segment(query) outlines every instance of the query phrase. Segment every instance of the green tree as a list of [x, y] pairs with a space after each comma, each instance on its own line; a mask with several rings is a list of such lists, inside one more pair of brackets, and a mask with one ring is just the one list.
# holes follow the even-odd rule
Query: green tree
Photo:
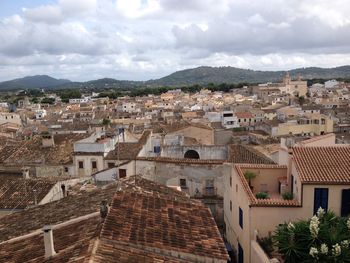
[[350, 262], [350, 251], [349, 247], [350, 237], [350, 219], [336, 216], [332, 211], [325, 213], [323, 209], [319, 209], [316, 215], [308, 220], [300, 220], [293, 223], [288, 223], [278, 226], [273, 236], [274, 243], [278, 251], [283, 256], [285, 263], [312, 262], [318, 262], [322, 263], [331, 262]]
[[109, 119], [104, 118], [102, 121], [102, 124], [105, 125], [110, 125], [111, 124], [111, 120]]
[[257, 176], [254, 172], [250, 171], [246, 171], [244, 174], [245, 177], [249, 184], [250, 188], [252, 188], [251, 181], [253, 179]]

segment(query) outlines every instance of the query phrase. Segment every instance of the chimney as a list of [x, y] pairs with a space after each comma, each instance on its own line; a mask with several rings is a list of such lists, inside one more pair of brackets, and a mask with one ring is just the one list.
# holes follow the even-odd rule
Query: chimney
[[29, 179], [29, 168], [27, 167], [23, 167], [22, 170], [22, 177], [25, 179]]
[[45, 254], [45, 258], [49, 258], [55, 255], [56, 253], [54, 249], [54, 245], [53, 236], [52, 226], [50, 225], [45, 225], [42, 230], [43, 230], [44, 234], [44, 238]]
[[42, 145], [44, 148], [51, 147], [55, 145], [54, 138], [53, 134], [49, 134], [45, 133], [43, 134], [42, 135]]
[[34, 205], [37, 205], [38, 201], [37, 203], [37, 190], [35, 189], [33, 190], [34, 200]]

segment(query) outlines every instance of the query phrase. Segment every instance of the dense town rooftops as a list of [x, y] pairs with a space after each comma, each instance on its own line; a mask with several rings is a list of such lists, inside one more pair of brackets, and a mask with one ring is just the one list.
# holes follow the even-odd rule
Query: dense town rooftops
[[306, 147], [293, 147], [293, 156], [300, 179], [302, 183], [327, 184], [350, 184], [350, 146], [346, 145], [336, 145], [338, 146]]

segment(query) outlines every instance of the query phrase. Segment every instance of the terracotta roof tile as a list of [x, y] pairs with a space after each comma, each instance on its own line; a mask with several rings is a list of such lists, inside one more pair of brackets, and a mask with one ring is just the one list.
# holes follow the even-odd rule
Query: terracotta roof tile
[[35, 199], [35, 194], [38, 203], [47, 195], [52, 188], [57, 182], [57, 180], [31, 179], [27, 179], [8, 177], [3, 177], [2, 175], [0, 182], [0, 209], [24, 209], [30, 206], [34, 205]]
[[301, 182], [306, 183], [315, 183], [338, 184], [350, 184], [350, 146], [346, 145], [340, 145], [338, 146], [303, 147], [295, 147], [292, 149], [293, 153], [293, 157]]
[[52, 263], [73, 262], [83, 262], [90, 257], [94, 238], [97, 238], [99, 233], [101, 219], [100, 219], [99, 215], [93, 217], [60, 227], [59, 226], [53, 230], [53, 234], [55, 250], [57, 254], [51, 258], [45, 258], [43, 234], [39, 230], [38, 233], [31, 236], [12, 241], [0, 243], [0, 263], [35, 262], [48, 262]]
[[251, 147], [240, 145], [229, 145], [229, 161], [233, 163], [244, 163], [265, 164], [274, 164], [274, 162], [263, 154], [256, 150]]
[[[109, 186], [89, 191], [80, 191], [74, 194], [72, 194], [60, 200], [37, 206], [18, 212], [13, 213], [1, 218], [0, 223], [0, 242], [15, 237], [27, 234], [35, 230], [39, 229], [48, 224], [55, 224], [98, 211], [101, 201], [104, 200], [111, 202], [113, 196], [116, 190], [116, 185], [109, 185]], [[17, 223], [21, 221], [21, 225]]]
[[[208, 262], [208, 260], [227, 260], [228, 256], [223, 242], [217, 227], [209, 209], [199, 202], [186, 197], [183, 193], [159, 184], [137, 177], [125, 178], [107, 188], [69, 197], [62, 200], [6, 216], [0, 221], [0, 262], [102, 262], [106, 263], [113, 262], [125, 263], [148, 262], [156, 263], [167, 262]], [[40, 230], [46, 224], [54, 225], [53, 235], [56, 255], [49, 259], [44, 258], [44, 251], [43, 236]], [[97, 214], [98, 209], [97, 202], [109, 198], [112, 190], [114, 194], [112, 205], [103, 223]], [[22, 225], [17, 226], [20, 220]], [[182, 258], [185, 253], [186, 259]]]
[[140, 248], [147, 246], [146, 250], [154, 251], [161, 249], [165, 255], [170, 251], [175, 251], [181, 253], [187, 253], [212, 258], [223, 259], [227, 259], [227, 253], [224, 246], [218, 229], [212, 216], [209, 209], [198, 203], [193, 203], [180, 201], [159, 196], [151, 196], [136, 192], [124, 192], [116, 193], [109, 213], [103, 226], [102, 231], [101, 238], [111, 240], [125, 244], [133, 244]]

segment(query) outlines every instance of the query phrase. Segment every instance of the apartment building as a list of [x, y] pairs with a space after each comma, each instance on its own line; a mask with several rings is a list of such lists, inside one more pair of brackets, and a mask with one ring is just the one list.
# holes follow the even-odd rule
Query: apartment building
[[[350, 215], [350, 146], [315, 146], [322, 144], [322, 140], [317, 140], [312, 139], [312, 143], [299, 144], [286, 153], [287, 158], [282, 161], [286, 165], [248, 164], [235, 164], [232, 170], [232, 174], [225, 178], [224, 211], [224, 218], [226, 226], [226, 237], [230, 244], [236, 249], [238, 262], [269, 262], [267, 257], [257, 245], [256, 238], [269, 236], [279, 224], [312, 217], [320, 207], [334, 211], [337, 215], [346, 216]], [[292, 200], [287, 199], [285, 193], [293, 193]], [[247, 173], [253, 173], [255, 178], [247, 179]], [[263, 198], [257, 193], [265, 193], [268, 198]], [[328, 135], [325, 139], [330, 140]]]

